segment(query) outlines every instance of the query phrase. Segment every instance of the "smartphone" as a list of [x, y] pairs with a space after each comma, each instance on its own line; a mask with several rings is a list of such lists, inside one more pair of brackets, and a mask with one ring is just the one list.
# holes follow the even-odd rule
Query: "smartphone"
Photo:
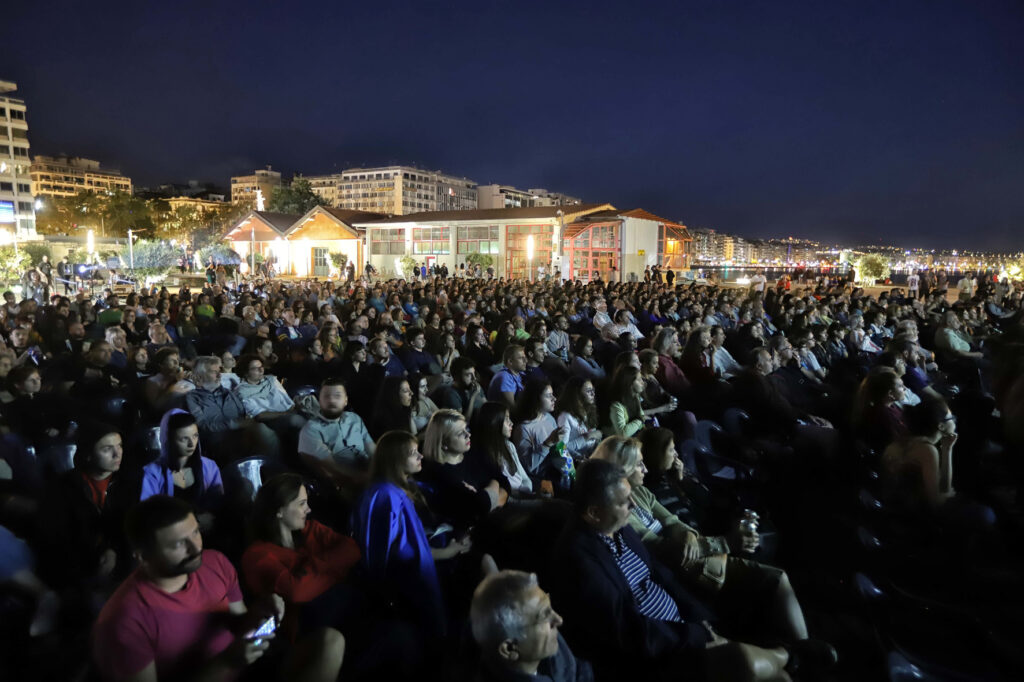
[[267, 619], [248, 637], [258, 644], [262, 643], [262, 638], [272, 634], [276, 631], [278, 625], [276, 617], [272, 616]]

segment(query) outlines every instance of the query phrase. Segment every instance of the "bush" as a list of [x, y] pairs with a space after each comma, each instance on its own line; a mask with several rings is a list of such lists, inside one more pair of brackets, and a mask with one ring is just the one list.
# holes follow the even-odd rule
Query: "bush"
[[204, 268], [211, 258], [218, 265], [222, 264], [226, 266], [236, 266], [240, 264], [242, 260], [241, 256], [226, 243], [221, 242], [204, 248], [199, 251], [199, 255]]
[[13, 246], [2, 246], [0, 249], [0, 280], [6, 285], [10, 285], [19, 282], [22, 276], [32, 265], [31, 256], [24, 250], [19, 248], [17, 255]]
[[410, 256], [405, 256], [400, 259], [401, 273], [398, 274], [407, 279], [414, 278], [418, 273], [418, 267], [416, 259]]
[[492, 256], [488, 254], [475, 253], [471, 253], [466, 256], [467, 267], [474, 266], [479, 263], [481, 267], [485, 269], [488, 267], [492, 266], [494, 261]]
[[[178, 259], [182, 255], [179, 249], [167, 242], [154, 240], [140, 240], [134, 244], [134, 272], [140, 276], [165, 275], [171, 268], [177, 265]], [[125, 245], [119, 254], [126, 267], [131, 268], [131, 260], [128, 245]]]
[[868, 254], [861, 257], [857, 262], [855, 266], [858, 280], [863, 283], [871, 284], [875, 284], [876, 280], [887, 278], [891, 271], [888, 261], [880, 255], [876, 254]]
[[33, 265], [41, 264], [43, 256], [48, 256], [52, 262], [53, 257], [50, 245], [45, 242], [37, 242], [23, 242], [19, 244], [21, 250], [29, 254]]

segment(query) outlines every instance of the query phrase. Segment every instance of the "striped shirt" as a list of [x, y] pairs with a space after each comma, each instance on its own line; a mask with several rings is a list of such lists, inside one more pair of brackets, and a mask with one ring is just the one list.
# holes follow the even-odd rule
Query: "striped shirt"
[[656, 620], [671, 622], [683, 622], [677, 604], [665, 590], [653, 580], [649, 566], [623, 541], [620, 531], [610, 538], [604, 534], [599, 535], [602, 542], [607, 546], [613, 557], [616, 564], [629, 586], [635, 603], [641, 615]]

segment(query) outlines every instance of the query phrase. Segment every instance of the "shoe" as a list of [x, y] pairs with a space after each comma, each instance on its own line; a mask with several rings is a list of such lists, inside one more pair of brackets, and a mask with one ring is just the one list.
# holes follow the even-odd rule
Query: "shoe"
[[838, 661], [838, 656], [834, 647], [826, 641], [814, 639], [805, 639], [790, 644], [785, 647], [789, 653], [790, 657], [785, 669], [788, 673], [819, 673], [830, 669], [835, 666]]

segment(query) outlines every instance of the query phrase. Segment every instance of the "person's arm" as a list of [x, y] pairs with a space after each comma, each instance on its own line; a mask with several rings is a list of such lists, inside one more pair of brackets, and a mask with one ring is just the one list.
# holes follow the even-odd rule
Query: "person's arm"
[[639, 419], [629, 420], [628, 409], [620, 402], [613, 402], [610, 407], [610, 420], [612, 429], [614, 434], [630, 437], [643, 428], [643, 419]]
[[325, 460], [330, 458], [332, 454], [324, 440], [317, 435], [311, 427], [314, 422], [308, 422], [300, 431], [298, 443], [298, 451], [301, 456], [310, 457], [320, 460]]

